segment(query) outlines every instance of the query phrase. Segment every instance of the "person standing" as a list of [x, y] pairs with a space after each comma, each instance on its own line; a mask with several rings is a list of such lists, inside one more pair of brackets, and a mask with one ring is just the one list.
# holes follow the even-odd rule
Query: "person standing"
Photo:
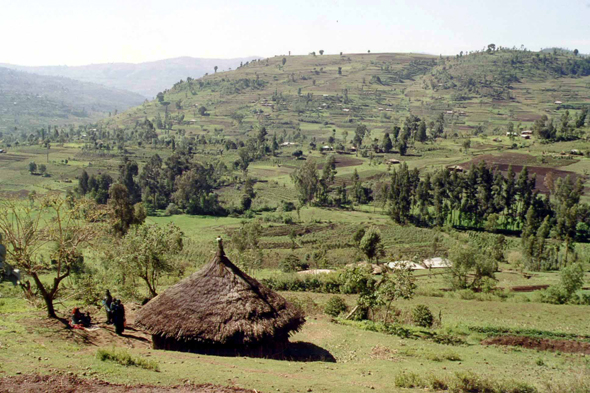
[[105, 322], [108, 324], [112, 324], [113, 322], [113, 315], [111, 307], [112, 307], [113, 299], [109, 290], [107, 288], [105, 297], [102, 302], [106, 312], [107, 321]]
[[112, 310], [113, 314], [113, 322], [115, 326], [115, 331], [119, 336], [124, 332], [125, 324], [125, 310], [123, 305], [119, 299], [113, 299], [113, 306]]

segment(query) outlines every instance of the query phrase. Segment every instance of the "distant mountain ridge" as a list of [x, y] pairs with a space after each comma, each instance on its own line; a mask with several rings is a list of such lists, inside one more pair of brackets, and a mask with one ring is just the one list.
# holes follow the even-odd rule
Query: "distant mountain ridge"
[[134, 106], [141, 104], [146, 99], [139, 94], [98, 84], [80, 81], [63, 77], [41, 75], [0, 67], [0, 131], [12, 129], [16, 127], [20, 129], [29, 129], [50, 124], [58, 125], [88, 123]]
[[130, 91], [141, 95], [145, 98], [154, 98], [160, 92], [168, 88], [177, 82], [188, 77], [198, 78], [208, 73], [214, 73], [214, 67], [217, 66], [219, 71], [237, 68], [241, 64], [260, 57], [252, 57], [225, 59], [211, 59], [187, 57], [181, 57], [141, 63], [113, 63], [93, 64], [81, 66], [24, 66], [0, 63], [0, 67], [2, 67], [44, 75], [65, 77], [82, 81], [101, 84], [106, 86]]

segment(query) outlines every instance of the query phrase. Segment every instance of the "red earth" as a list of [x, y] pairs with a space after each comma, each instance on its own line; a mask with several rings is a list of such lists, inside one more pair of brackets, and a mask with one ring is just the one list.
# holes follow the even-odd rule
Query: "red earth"
[[483, 160], [490, 166], [497, 167], [505, 176], [510, 165], [517, 176], [522, 170], [525, 165], [528, 169], [529, 175], [536, 174], [536, 189], [545, 194], [549, 193], [549, 190], [545, 184], [545, 177], [552, 172], [554, 183], [559, 178], [564, 178], [569, 175], [572, 180], [576, 181], [578, 178], [583, 176], [574, 172], [564, 170], [553, 167], [535, 166], [537, 162], [536, 158], [530, 155], [514, 153], [506, 153], [499, 156], [489, 155], [483, 155], [476, 157], [470, 161], [459, 165], [465, 168], [469, 168], [472, 164], [476, 165]]
[[130, 385], [114, 384], [96, 379], [88, 379], [80, 378], [74, 375], [21, 375], [23, 376], [5, 377], [0, 379], [0, 392], [7, 393], [35, 393], [39, 392], [52, 393], [74, 393], [78, 392], [89, 393], [105, 392], [114, 393], [156, 393], [171, 392], [186, 393], [190, 392], [201, 393], [253, 393], [257, 391], [253, 390], [249, 390], [233, 387], [226, 387], [209, 384], [201, 384], [197, 385], [189, 383], [182, 385], [171, 386], [135, 385]]
[[481, 342], [484, 345], [493, 345], [516, 346], [532, 349], [555, 352], [557, 351], [569, 353], [577, 353], [590, 354], [590, 343], [571, 340], [560, 340], [536, 338], [521, 336], [500, 336], [487, 339]]

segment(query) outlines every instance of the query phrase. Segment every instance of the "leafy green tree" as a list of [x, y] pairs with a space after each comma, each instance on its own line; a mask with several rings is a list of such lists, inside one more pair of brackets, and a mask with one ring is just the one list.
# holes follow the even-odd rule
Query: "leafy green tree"
[[383, 138], [381, 146], [384, 152], [386, 153], [390, 153], [393, 148], [393, 143], [390, 137], [390, 135], [389, 133], [385, 133]]
[[361, 240], [359, 244], [359, 249], [365, 254], [369, 261], [373, 260], [377, 261], [379, 257], [384, 255], [384, 252], [381, 235], [380, 231], [376, 228], [372, 227], [365, 233]]
[[216, 73], [218, 69], [218, 66], [214, 66], [214, 72]]
[[368, 130], [367, 126], [363, 124], [359, 124], [355, 130], [355, 135], [353, 139], [353, 144], [358, 150], [361, 147], [363, 139], [368, 131]]
[[[104, 233], [101, 214], [89, 199], [78, 200], [70, 198], [66, 199], [59, 195], [48, 195], [39, 199], [34, 196], [30, 196], [30, 203], [7, 199], [0, 202], [0, 230], [6, 245], [7, 261], [24, 274], [21, 286], [27, 298], [33, 299], [39, 296], [43, 298], [48, 317], [57, 318], [53, 302], [60, 296], [61, 283], [75, 270], [83, 268], [83, 259], [82, 248], [90, 245]], [[36, 289], [31, 288], [29, 277], [33, 279]]]
[[353, 240], [354, 244], [358, 247], [360, 247], [360, 243], [366, 232], [366, 231], [363, 226], [359, 227], [353, 236]]
[[133, 227], [121, 240], [115, 256], [122, 272], [128, 276], [140, 278], [144, 281], [151, 297], [158, 296], [157, 289], [159, 280], [163, 275], [180, 271], [178, 266], [172, 258], [183, 250], [182, 232], [175, 224], [171, 223], [165, 226], [144, 224]]
[[560, 274], [560, 284], [568, 295], [570, 297], [574, 295], [578, 290], [582, 289], [584, 282], [584, 270], [582, 264], [578, 263], [575, 263], [563, 268]]
[[489, 259], [484, 256], [477, 253], [471, 248], [457, 248], [451, 251], [449, 258], [449, 263], [447, 275], [448, 280], [453, 289], [480, 289], [485, 278], [495, 280], [494, 272], [498, 269], [496, 262]]
[[32, 174], [36, 172], [37, 170], [37, 164], [33, 161], [29, 163], [28, 168], [29, 172]]
[[323, 50], [319, 50], [320, 55], [323, 55], [324, 54], [324, 50], [322, 49]]
[[428, 137], [427, 138], [426, 128], [426, 124], [424, 120], [422, 120], [419, 125], [418, 130], [416, 134], [416, 140], [423, 143], [424, 142], [426, 141]]
[[89, 190], [89, 183], [88, 185], [89, 180], [89, 176], [85, 169], [83, 171], [80, 177], [79, 176], [78, 193], [81, 195], [86, 195], [86, 194]]
[[259, 267], [262, 262], [262, 252], [260, 248], [260, 238], [262, 234], [262, 226], [259, 220], [254, 220], [249, 222], [243, 221], [241, 224], [240, 228], [232, 233], [230, 243], [232, 247], [236, 252], [239, 263], [244, 266], [250, 269], [257, 267]]
[[283, 57], [282, 62], [283, 67], [286, 63], [287, 61], [287, 59]]
[[110, 187], [109, 192], [108, 190], [109, 196], [108, 205], [110, 209], [111, 221], [112, 228], [115, 234], [120, 236], [124, 236], [132, 225], [142, 223], [145, 217], [137, 217], [135, 209], [128, 193], [127, 189], [123, 184], [117, 183]]
[[384, 318], [386, 323], [390, 313], [392, 302], [402, 299], [408, 300], [414, 297], [416, 287], [414, 275], [411, 268], [405, 264], [400, 264], [393, 271], [383, 274], [381, 281], [377, 283], [377, 305], [386, 307]]
[[294, 184], [301, 202], [305, 204], [312, 202], [318, 190], [319, 180], [317, 166], [314, 161], [308, 160], [302, 166], [291, 174], [291, 178]]
[[128, 160], [125, 156], [125, 158], [119, 167], [119, 182], [127, 188], [129, 198], [132, 204], [138, 203], [141, 199], [141, 189], [135, 181], [135, 177], [138, 175], [139, 171], [137, 163], [134, 161]]
[[397, 148], [401, 156], [405, 156], [407, 154], [407, 150], [408, 148], [406, 140], [402, 139], [398, 141]]
[[335, 175], [337, 174], [336, 167], [336, 163], [334, 154], [331, 154], [327, 156], [326, 161], [323, 167], [322, 174], [322, 179], [324, 179], [328, 185], [334, 182]]
[[41, 175], [45, 175], [47, 171], [47, 166], [44, 164], [40, 164], [38, 167], [39, 172]]

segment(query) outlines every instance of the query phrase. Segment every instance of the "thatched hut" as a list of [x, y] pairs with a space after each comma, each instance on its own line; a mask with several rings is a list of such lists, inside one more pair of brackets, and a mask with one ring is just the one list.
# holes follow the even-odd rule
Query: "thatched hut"
[[256, 280], [244, 273], [229, 260], [223, 250], [220, 239], [219, 249], [212, 261], [201, 270], [168, 289], [145, 305], [137, 314], [136, 325], [151, 334], [154, 348], [229, 356], [243, 355], [261, 357], [278, 357], [287, 348], [289, 335], [299, 330], [305, 321], [303, 313], [278, 294], [262, 285]]

